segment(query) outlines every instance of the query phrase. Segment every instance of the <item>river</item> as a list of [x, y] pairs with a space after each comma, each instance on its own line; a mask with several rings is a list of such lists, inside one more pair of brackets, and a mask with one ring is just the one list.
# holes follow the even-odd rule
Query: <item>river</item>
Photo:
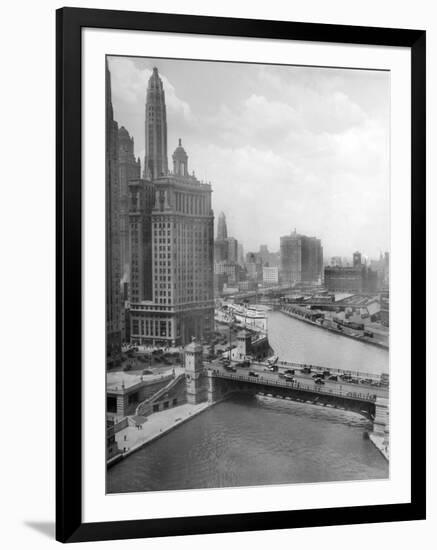
[[267, 398], [256, 398], [240, 395], [213, 407], [112, 467], [108, 472], [108, 492], [128, 492], [263, 485], [348, 480], [381, 479], [388, 477], [388, 464], [369, 440], [363, 438], [363, 432], [370, 427], [368, 420], [355, 413]]
[[347, 370], [365, 372], [377, 374], [389, 372], [389, 354], [388, 350], [349, 338], [315, 326], [288, 316], [278, 311], [269, 311], [268, 316], [268, 333], [271, 346], [280, 359]]
[[[209, 409], [125, 459], [108, 470], [107, 492], [124, 492], [243, 486], [289, 483], [309, 483], [326, 481], [380, 479], [388, 477], [388, 463], [368, 439], [363, 438], [363, 433], [371, 428], [369, 421], [356, 413], [268, 398], [238, 395]], [[274, 350], [281, 358], [293, 361], [367, 372], [388, 372], [388, 351], [331, 333], [277, 312], [269, 312], [269, 339]]]

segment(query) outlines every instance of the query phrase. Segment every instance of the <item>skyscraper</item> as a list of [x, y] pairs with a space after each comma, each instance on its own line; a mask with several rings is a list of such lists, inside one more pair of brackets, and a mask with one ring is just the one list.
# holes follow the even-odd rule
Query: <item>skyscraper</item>
[[152, 291], [152, 278], [153, 274], [152, 253], [152, 212], [155, 202], [155, 185], [149, 180], [140, 179], [129, 181], [129, 218], [130, 240], [129, 251], [130, 249], [130, 273], [129, 296], [131, 303], [139, 303], [143, 301], [152, 300], [153, 296]]
[[283, 282], [292, 284], [302, 282], [320, 282], [322, 274], [323, 264], [323, 250], [320, 239], [313, 237], [297, 234], [296, 230], [290, 235], [281, 237], [280, 241], [281, 263], [281, 275]]
[[118, 146], [118, 124], [114, 120], [111, 93], [111, 78], [108, 65], [106, 60], [106, 126], [105, 130], [106, 136], [105, 140], [106, 154], [105, 179], [106, 195], [106, 225], [105, 229], [106, 235], [106, 350], [108, 359], [120, 353], [121, 348], [121, 322], [120, 261], [120, 236], [119, 213], [120, 198], [119, 187]]
[[361, 252], [357, 251], [353, 253], [353, 267], [360, 267], [362, 264], [362, 257]]
[[[198, 181], [195, 176], [188, 173], [188, 157], [180, 141], [173, 155], [173, 173], [160, 178], [153, 182], [155, 194], [153, 210], [151, 214], [152, 276], [152, 299], [131, 304], [131, 340], [136, 342], [158, 344], [178, 345], [190, 342], [193, 336], [203, 338], [210, 335], [214, 327], [213, 266], [213, 213], [211, 207], [211, 185]], [[132, 267], [132, 287], [134, 288], [134, 271]], [[145, 247], [138, 242], [131, 247]], [[135, 183], [129, 186], [135, 191]]]
[[129, 219], [128, 196], [128, 182], [133, 179], [137, 180], [141, 177], [140, 158], [136, 159], [134, 155], [134, 140], [123, 125], [118, 131], [118, 155], [119, 177], [120, 209], [119, 215], [120, 229], [120, 254], [121, 274], [122, 282], [129, 282], [130, 278], [129, 267]]
[[154, 67], [153, 72], [148, 82], [145, 111], [145, 156], [143, 178], [154, 180], [162, 176], [167, 175], [168, 171], [167, 144], [167, 122], [166, 115], [165, 94], [162, 81], [158, 73], [158, 69]]
[[222, 211], [218, 217], [217, 234], [217, 240], [220, 241], [224, 241], [228, 238], [226, 219], [225, 215]]

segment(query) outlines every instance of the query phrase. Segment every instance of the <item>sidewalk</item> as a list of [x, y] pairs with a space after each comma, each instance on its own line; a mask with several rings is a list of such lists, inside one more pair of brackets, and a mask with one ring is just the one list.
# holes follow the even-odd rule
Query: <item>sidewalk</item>
[[115, 437], [119, 448], [124, 458], [146, 444], [160, 437], [173, 429], [182, 423], [190, 419], [211, 406], [213, 403], [204, 402], [196, 405], [185, 404], [149, 415], [146, 421], [142, 424], [140, 429], [133, 427], [127, 427], [117, 433]]

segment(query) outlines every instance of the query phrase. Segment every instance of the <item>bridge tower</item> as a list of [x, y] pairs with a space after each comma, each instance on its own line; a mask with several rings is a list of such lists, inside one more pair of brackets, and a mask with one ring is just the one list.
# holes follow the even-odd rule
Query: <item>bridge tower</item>
[[373, 425], [373, 432], [377, 435], [383, 436], [387, 438], [389, 427], [389, 406], [387, 398], [378, 397], [376, 400], [375, 409], [375, 415]]
[[251, 333], [246, 330], [241, 330], [237, 335], [237, 345], [239, 357], [240, 360], [246, 358], [244, 357], [251, 354], [251, 344], [252, 340]]
[[193, 338], [191, 343], [186, 346], [184, 352], [185, 373], [186, 379], [186, 386], [187, 402], [191, 404], [196, 404], [206, 400], [206, 378], [202, 359], [203, 349], [201, 345]]

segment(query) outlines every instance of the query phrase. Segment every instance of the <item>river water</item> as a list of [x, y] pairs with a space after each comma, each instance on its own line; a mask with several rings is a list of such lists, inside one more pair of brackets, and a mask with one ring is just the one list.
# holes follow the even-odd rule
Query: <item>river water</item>
[[[371, 442], [363, 437], [363, 433], [371, 428], [369, 421], [356, 413], [268, 398], [238, 395], [207, 410], [109, 469], [107, 483], [107, 492], [125, 492], [264, 485], [271, 484], [380, 479], [388, 477], [388, 464]], [[276, 312], [269, 312], [269, 338], [275, 351], [281, 358], [293, 361], [368, 372], [388, 371], [388, 352], [384, 350], [331, 333]]]
[[304, 363], [348, 370], [378, 374], [382, 372], [389, 373], [389, 354], [388, 350], [343, 336], [290, 317], [278, 311], [269, 311], [268, 316], [268, 329], [269, 341], [275, 353], [283, 360], [288, 360], [300, 363]]

